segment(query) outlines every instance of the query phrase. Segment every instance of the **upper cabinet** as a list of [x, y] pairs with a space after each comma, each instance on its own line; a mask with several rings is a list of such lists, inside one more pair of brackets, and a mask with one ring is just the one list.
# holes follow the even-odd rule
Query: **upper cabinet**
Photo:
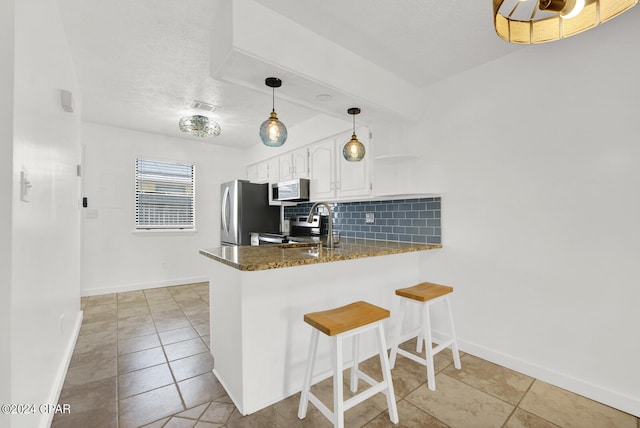
[[309, 151], [307, 147], [303, 147], [284, 154], [278, 157], [279, 163], [279, 174], [278, 181], [282, 181], [299, 178], [308, 178], [309, 174]]
[[267, 183], [269, 180], [269, 161], [263, 161], [253, 164], [249, 165], [247, 168], [247, 178], [250, 182], [255, 183]]
[[339, 135], [339, 136], [309, 145], [310, 192], [312, 201], [327, 200], [337, 200], [352, 199], [358, 197], [366, 197], [372, 194], [371, 157], [371, 147], [369, 130], [365, 128], [357, 129], [358, 138], [365, 146], [367, 153], [361, 162], [350, 162], [345, 160], [342, 153], [343, 146], [350, 140], [351, 133]]

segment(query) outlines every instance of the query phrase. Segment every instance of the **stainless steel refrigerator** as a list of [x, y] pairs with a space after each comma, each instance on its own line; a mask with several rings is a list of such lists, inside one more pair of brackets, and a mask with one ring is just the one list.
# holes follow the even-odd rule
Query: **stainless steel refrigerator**
[[244, 180], [236, 180], [221, 184], [221, 245], [250, 245], [250, 234], [264, 232], [278, 232], [280, 223], [280, 208], [276, 206], [270, 206], [268, 200], [268, 184], [257, 184]]

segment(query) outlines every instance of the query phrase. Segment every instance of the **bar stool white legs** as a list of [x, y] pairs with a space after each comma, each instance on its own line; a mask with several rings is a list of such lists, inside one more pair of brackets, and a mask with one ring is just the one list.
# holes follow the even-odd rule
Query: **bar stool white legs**
[[[299, 419], [305, 419], [309, 402], [313, 403], [337, 428], [344, 428], [344, 412], [367, 399], [382, 391], [386, 396], [390, 419], [395, 424], [399, 422], [383, 328], [382, 320], [389, 317], [389, 312], [385, 309], [363, 302], [357, 302], [336, 309], [308, 314], [303, 319], [313, 327], [306, 370], [298, 413]], [[320, 331], [330, 337], [333, 378], [333, 412], [326, 407], [310, 390], [312, 383], [317, 346]], [[358, 365], [359, 335], [363, 332], [376, 329], [383, 378], [383, 382], [378, 382], [359, 370]], [[343, 346], [343, 339], [352, 338], [353, 358], [350, 376], [350, 391], [357, 392], [358, 379], [362, 379], [372, 386], [345, 401], [343, 391], [343, 364], [342, 360]]]
[[[399, 315], [391, 348], [390, 361], [391, 369], [395, 366], [397, 354], [404, 356], [426, 366], [427, 372], [428, 388], [432, 391], [436, 389], [435, 379], [434, 356], [446, 348], [451, 347], [455, 367], [460, 370], [461, 366], [449, 296], [454, 291], [452, 287], [424, 282], [412, 287], [396, 290], [396, 295], [401, 297]], [[425, 359], [399, 348], [402, 332], [402, 327], [405, 313], [411, 303], [419, 305], [421, 325], [405, 339], [417, 337], [416, 352], [421, 353], [424, 340], [425, 346]], [[433, 341], [430, 314], [430, 306], [440, 302], [445, 302], [448, 314], [450, 331], [450, 339], [440, 342], [435, 348], [431, 347]]]

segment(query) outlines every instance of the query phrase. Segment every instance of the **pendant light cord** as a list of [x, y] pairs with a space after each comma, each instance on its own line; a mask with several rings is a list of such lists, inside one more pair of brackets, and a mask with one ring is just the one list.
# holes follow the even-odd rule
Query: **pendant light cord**
[[275, 111], [275, 99], [274, 101], [275, 95], [275, 87], [272, 87], [272, 111], [276, 112]]

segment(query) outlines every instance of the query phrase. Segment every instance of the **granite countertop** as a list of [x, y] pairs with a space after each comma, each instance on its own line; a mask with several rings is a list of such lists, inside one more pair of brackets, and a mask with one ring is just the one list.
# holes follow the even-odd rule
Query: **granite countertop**
[[321, 248], [319, 244], [286, 244], [255, 246], [224, 246], [200, 250], [200, 254], [242, 271], [252, 271], [272, 269], [361, 258], [428, 250], [442, 248], [441, 244], [426, 244], [350, 238], [342, 238], [340, 244], [333, 250]]

